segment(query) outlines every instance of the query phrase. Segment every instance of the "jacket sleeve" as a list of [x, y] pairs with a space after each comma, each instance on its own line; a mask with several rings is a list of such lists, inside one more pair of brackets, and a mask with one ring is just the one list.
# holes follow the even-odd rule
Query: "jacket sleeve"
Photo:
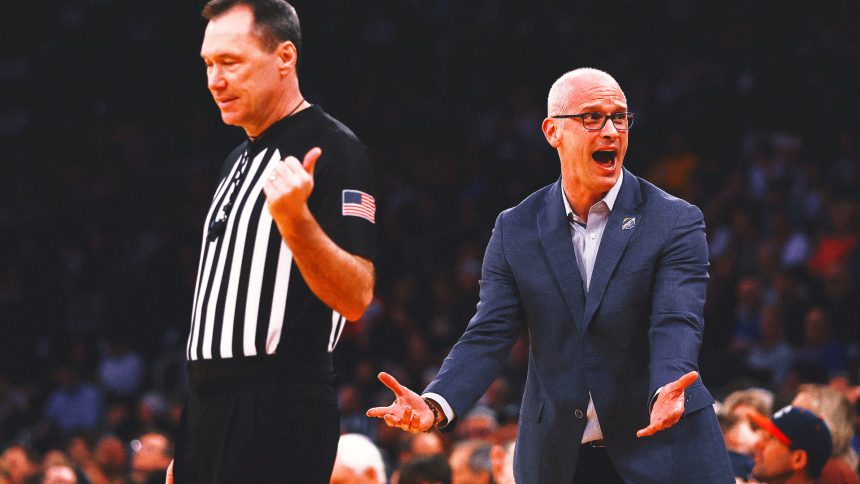
[[523, 312], [519, 294], [510, 266], [505, 256], [504, 241], [504, 211], [498, 217], [484, 256], [480, 286], [480, 297], [476, 313], [469, 323], [464, 333], [445, 359], [439, 372], [424, 392], [438, 394], [445, 398], [454, 410], [455, 418], [445, 429], [450, 430], [457, 424], [456, 416], [464, 415], [482, 395], [499, 373], [518, 337]]
[[678, 214], [670, 236], [657, 264], [654, 280], [652, 307], [649, 330], [650, 356], [650, 369], [649, 396], [653, 396], [657, 389], [690, 371], [697, 370], [697, 364], [704, 326], [703, 314], [708, 274], [708, 255], [703, 215], [697, 207], [685, 203]]

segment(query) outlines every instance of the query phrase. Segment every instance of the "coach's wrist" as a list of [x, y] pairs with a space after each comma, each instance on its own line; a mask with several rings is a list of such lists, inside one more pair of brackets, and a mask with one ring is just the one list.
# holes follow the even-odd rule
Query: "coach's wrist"
[[439, 403], [432, 399], [427, 397], [422, 397], [423, 401], [427, 404], [433, 414], [434, 418], [433, 424], [429, 430], [433, 428], [438, 428], [443, 425], [447, 422], [447, 418], [444, 413]]

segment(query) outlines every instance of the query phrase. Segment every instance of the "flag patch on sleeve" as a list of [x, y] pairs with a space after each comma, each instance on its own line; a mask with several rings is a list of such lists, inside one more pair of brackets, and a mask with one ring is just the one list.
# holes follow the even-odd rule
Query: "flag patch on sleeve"
[[372, 223], [375, 223], [375, 200], [373, 196], [358, 190], [342, 190], [342, 215], [359, 217], [367, 220]]

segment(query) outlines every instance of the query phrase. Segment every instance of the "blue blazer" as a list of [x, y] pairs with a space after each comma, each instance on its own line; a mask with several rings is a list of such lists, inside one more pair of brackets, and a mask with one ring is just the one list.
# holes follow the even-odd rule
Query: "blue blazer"
[[733, 483], [733, 472], [712, 406], [714, 400], [700, 379], [686, 390], [685, 416], [674, 426], [649, 437], [637, 438], [636, 431], [649, 425], [649, 402], [657, 389], [696, 368], [702, 338], [708, 262], [703, 216], [699, 208], [670, 195], [625, 170], [622, 185], [602, 237], [588, 292], [583, 289], [563, 204], [560, 181], [543, 188], [499, 215], [484, 257], [477, 312], [426, 391], [441, 394], [459, 416], [465, 415], [501, 370], [523, 324], [529, 329], [530, 349], [527, 378], [521, 408], [514, 466], [517, 483], [571, 482], [575, 471], [590, 391], [612, 462], [627, 483]]

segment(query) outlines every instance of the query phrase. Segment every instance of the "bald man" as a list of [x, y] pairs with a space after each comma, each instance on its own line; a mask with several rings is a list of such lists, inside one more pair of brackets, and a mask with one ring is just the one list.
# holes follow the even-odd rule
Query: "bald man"
[[342, 434], [339, 439], [335, 462], [329, 484], [385, 484], [387, 480], [382, 456], [380, 451], [369, 438], [361, 434]]
[[386, 424], [412, 432], [455, 427], [497, 376], [524, 324], [531, 335], [528, 374], [520, 415], [514, 467], [517, 483], [565, 482], [734, 483], [728, 457], [712, 407], [713, 399], [697, 374], [697, 361], [702, 338], [708, 262], [703, 216], [699, 208], [670, 195], [623, 168], [632, 118], [624, 92], [612, 76], [596, 69], [584, 68], [565, 73], [553, 84], [548, 97], [548, 113], [540, 127], [548, 143], [559, 153], [561, 177], [498, 216], [484, 259], [477, 313], [429, 386], [420, 396], [382, 372], [379, 379], [396, 394], [393, 405], [369, 409], [368, 415], [385, 419]]

